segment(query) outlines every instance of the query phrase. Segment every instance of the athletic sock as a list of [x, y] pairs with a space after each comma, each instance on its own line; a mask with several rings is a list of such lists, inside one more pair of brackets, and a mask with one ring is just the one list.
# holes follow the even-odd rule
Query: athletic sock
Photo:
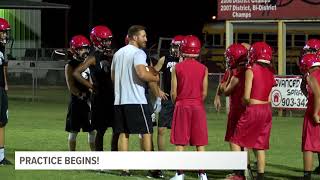
[[4, 147], [1, 147], [0, 150], [0, 160], [1, 162], [4, 158]]

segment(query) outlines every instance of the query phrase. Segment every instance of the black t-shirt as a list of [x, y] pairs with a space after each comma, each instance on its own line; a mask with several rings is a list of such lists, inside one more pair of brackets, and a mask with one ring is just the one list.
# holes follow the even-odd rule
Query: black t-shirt
[[163, 72], [162, 77], [162, 86], [165, 93], [170, 94], [171, 88], [171, 76], [172, 68], [179, 62], [179, 58], [175, 58], [171, 56], [165, 56], [164, 64], [163, 65], [160, 71]]
[[[146, 53], [147, 57], [146, 60], [147, 66], [152, 66], [152, 62], [150, 56], [149, 58], [148, 51], [145, 49], [142, 50]], [[149, 86], [147, 81], [145, 84], [145, 94], [148, 95], [149, 93]]]
[[0, 48], [0, 65], [1, 63], [0, 68], [0, 87], [4, 88], [5, 86], [4, 70], [4, 66], [7, 66], [8, 64], [8, 62], [5, 55], [5, 45], [4, 47], [1, 43]]
[[145, 49], [143, 49], [146, 54], [147, 58], [146, 57], [146, 62], [148, 66], [152, 66], [151, 56], [150, 58], [148, 51]]
[[114, 90], [113, 83], [111, 77], [111, 70], [112, 56], [107, 56], [103, 54], [104, 53], [97, 51], [95, 51], [91, 53], [95, 58], [96, 62], [96, 66], [91, 66], [89, 67], [90, 71], [90, 73], [96, 93], [103, 96], [103, 95], [107, 95], [109, 97], [114, 97]]

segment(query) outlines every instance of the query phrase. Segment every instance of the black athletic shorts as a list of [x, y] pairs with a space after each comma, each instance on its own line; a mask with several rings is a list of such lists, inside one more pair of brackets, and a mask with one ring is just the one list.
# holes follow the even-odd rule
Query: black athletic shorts
[[149, 106], [146, 104], [127, 104], [125, 105], [115, 105], [115, 116], [114, 127], [113, 129], [115, 133], [140, 134], [145, 134], [152, 133], [153, 131], [152, 125], [151, 112]]
[[93, 130], [93, 128], [91, 124], [89, 116], [90, 114], [90, 108], [86, 100], [79, 99], [78, 97], [72, 95], [71, 98], [71, 100], [69, 104], [67, 116], [66, 121], [66, 126], [65, 130], [68, 132], [80, 132], [81, 128], [83, 132], [89, 132]]
[[3, 89], [5, 88], [0, 87], [0, 127], [4, 127], [7, 123], [8, 121], [8, 101], [7, 92]]
[[158, 127], [168, 127], [166, 128], [171, 129], [171, 127], [173, 116], [174, 110], [174, 106], [171, 100], [170, 99], [168, 100], [162, 100], [161, 104], [162, 104], [161, 110], [159, 114]]
[[111, 97], [113, 96], [109, 97], [106, 95], [102, 95], [96, 94], [92, 96], [91, 107], [91, 121], [94, 129], [99, 130], [105, 130], [109, 127], [113, 127], [114, 117], [114, 99]]

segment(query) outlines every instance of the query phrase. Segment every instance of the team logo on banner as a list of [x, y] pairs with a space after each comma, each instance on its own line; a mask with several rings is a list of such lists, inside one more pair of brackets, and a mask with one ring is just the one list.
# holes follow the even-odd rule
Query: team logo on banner
[[282, 96], [280, 91], [276, 90], [272, 91], [272, 97], [271, 95], [272, 99], [272, 102], [273, 106], [279, 106], [281, 102]]

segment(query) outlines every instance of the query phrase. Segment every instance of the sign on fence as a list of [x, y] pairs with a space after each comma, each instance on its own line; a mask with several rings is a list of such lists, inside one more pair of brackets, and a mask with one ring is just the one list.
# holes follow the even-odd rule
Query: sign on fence
[[218, 20], [245, 20], [268, 19], [318, 19], [320, 15], [319, 7], [320, 7], [320, 0], [218, 0]]
[[300, 88], [300, 87], [302, 80], [301, 76], [278, 76], [275, 78], [278, 86], [273, 87], [271, 95], [272, 107], [276, 108], [285, 109], [306, 109], [307, 101], [307, 99], [303, 94]]

